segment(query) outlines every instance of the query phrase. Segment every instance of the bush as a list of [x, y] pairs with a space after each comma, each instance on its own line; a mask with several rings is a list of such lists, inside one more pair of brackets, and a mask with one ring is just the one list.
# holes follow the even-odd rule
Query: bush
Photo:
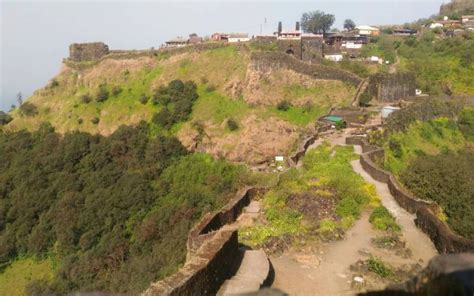
[[360, 97], [359, 100], [359, 104], [361, 107], [365, 107], [369, 106], [372, 99], [372, 94], [371, 96], [368, 92], [364, 92]]
[[122, 88], [119, 86], [114, 86], [112, 89], [112, 96], [116, 97], [122, 92]]
[[375, 208], [371, 214], [369, 220], [369, 222], [373, 224], [373, 225], [376, 229], [385, 231], [388, 230], [396, 231], [400, 231], [400, 227], [396, 222], [394, 218], [386, 208], [382, 206], [378, 206], [380, 207]]
[[416, 157], [400, 175], [401, 182], [412, 192], [418, 197], [424, 199], [433, 201], [440, 205], [448, 217], [447, 222], [454, 231], [467, 238], [474, 239], [474, 211], [471, 210], [474, 208], [474, 182], [471, 181], [474, 174], [474, 152], [468, 149], [458, 152], [449, 152], [436, 155], [427, 155]]
[[13, 119], [9, 114], [2, 111], [0, 111], [0, 126], [3, 125], [5, 125], [12, 121]]
[[154, 114], [153, 119], [152, 118], [153, 123], [157, 124], [163, 127], [168, 129], [172, 127], [172, 126], [175, 122], [173, 116], [173, 114], [169, 111], [167, 107], [165, 107], [159, 112]]
[[227, 127], [228, 127], [230, 131], [234, 131], [238, 129], [239, 127], [238, 123], [232, 118], [229, 118], [227, 121]]
[[98, 117], [94, 117], [91, 121], [92, 123], [96, 125], [100, 122], [100, 118]]
[[22, 114], [29, 117], [34, 116], [38, 114], [37, 107], [33, 104], [28, 102], [24, 102], [19, 108], [19, 109], [21, 113]]
[[55, 88], [59, 86], [59, 82], [55, 79], [52, 79], [50, 85], [51, 88]]
[[87, 104], [91, 102], [92, 100], [91, 96], [89, 94], [85, 94], [80, 97], [82, 103]]
[[81, 118], [78, 119], [78, 123], [80, 126], [83, 122], [83, 119]]
[[139, 102], [144, 105], [146, 105], [149, 99], [148, 96], [147, 96], [144, 94], [142, 94], [139, 99]]
[[367, 262], [368, 267], [369, 271], [371, 271], [379, 275], [380, 276], [385, 278], [390, 276], [393, 275], [393, 271], [391, 267], [387, 266], [380, 258], [375, 257], [371, 257]]
[[205, 87], [206, 92], [211, 93], [209, 92], [214, 92], [216, 90], [216, 86], [212, 84], [210, 84], [206, 85], [206, 89]]
[[98, 102], [102, 102], [106, 101], [109, 97], [109, 92], [104, 84], [99, 87], [99, 89], [96, 96], [96, 101]]
[[285, 111], [289, 110], [291, 106], [290, 102], [286, 100], [284, 100], [280, 101], [277, 105], [277, 109], [281, 111]]

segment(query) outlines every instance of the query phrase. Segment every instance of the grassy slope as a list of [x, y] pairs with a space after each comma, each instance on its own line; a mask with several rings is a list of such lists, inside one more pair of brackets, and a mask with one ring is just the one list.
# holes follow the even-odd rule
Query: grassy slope
[[31, 258], [21, 258], [10, 265], [2, 272], [0, 274], [0, 295], [18, 296], [25, 295], [25, 288], [31, 281], [38, 280], [50, 281], [53, 279], [54, 271], [54, 263], [52, 259], [38, 260]]
[[[38, 115], [31, 117], [24, 116], [17, 110], [11, 112], [15, 119], [10, 125], [9, 129], [36, 129], [41, 122], [48, 121], [60, 132], [79, 130], [94, 133], [110, 134], [121, 124], [134, 124], [143, 119], [149, 121], [154, 113], [160, 111], [160, 106], [153, 105], [151, 101], [144, 105], [138, 101], [143, 94], [151, 98], [155, 88], [173, 79], [194, 80], [200, 87], [200, 97], [193, 119], [202, 119], [202, 114], [210, 112], [216, 116], [215, 121], [220, 122], [224, 119], [222, 109], [233, 106], [227, 114], [238, 117], [252, 109], [242, 101], [230, 102], [236, 98], [229, 98], [227, 87], [235, 81], [245, 83], [249, 56], [248, 52], [234, 47], [227, 47], [196, 53], [187, 53], [174, 56], [160, 56], [152, 58], [142, 58], [135, 61], [115, 61], [107, 60], [82, 71], [67, 69], [54, 78], [60, 83], [57, 87], [46, 86], [27, 100], [38, 107]], [[312, 108], [294, 107], [284, 114], [271, 107], [256, 108], [259, 115], [275, 116], [296, 125], [304, 126], [325, 112], [332, 105], [345, 105], [350, 99], [353, 89], [338, 82], [324, 82], [317, 86], [306, 87], [295, 84], [281, 84], [273, 83], [268, 85], [268, 89], [277, 89], [278, 94], [290, 100], [296, 100], [303, 97], [310, 97], [314, 104]], [[105, 83], [109, 92], [115, 86], [121, 86], [122, 92], [116, 96], [112, 96], [106, 101], [101, 103], [94, 101], [99, 85]], [[94, 100], [88, 104], [81, 102], [81, 96], [85, 94], [90, 94]], [[216, 88], [215, 94], [202, 91], [209, 86]], [[101, 119], [97, 125], [91, 122], [96, 117]], [[328, 94], [339, 92], [334, 98]], [[213, 110], [220, 105], [222, 110]], [[220, 100], [227, 101], [221, 104]]]
[[457, 151], [466, 147], [467, 142], [463, 135], [455, 123], [445, 118], [439, 118], [426, 122], [417, 121], [411, 124], [407, 130], [402, 132], [395, 132], [390, 135], [389, 139], [385, 145], [386, 151], [384, 164], [386, 169], [390, 170], [397, 175], [405, 170], [411, 160], [421, 154], [436, 155], [444, 151]]

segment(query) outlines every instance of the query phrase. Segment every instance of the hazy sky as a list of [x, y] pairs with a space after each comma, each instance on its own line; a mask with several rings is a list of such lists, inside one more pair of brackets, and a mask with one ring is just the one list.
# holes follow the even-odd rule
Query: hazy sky
[[442, 0], [408, 1], [357, 1], [353, 0], [341, 1], [286, 2], [254, 1], [237, 2], [225, 1], [200, 2], [196, 1], [188, 2], [78, 2], [64, 1], [46, 2], [42, 1], [22, 2], [7, 2], [0, 0], [0, 25], [1, 29], [0, 66], [0, 110], [7, 110], [16, 100], [16, 95], [20, 90], [26, 97], [36, 89], [45, 85], [59, 70], [62, 59], [68, 56], [68, 44], [76, 42], [104, 41], [112, 49], [137, 49], [157, 47], [166, 40], [178, 35], [184, 36], [194, 32], [200, 35], [209, 35], [214, 32], [246, 32], [258, 35], [266, 17], [267, 23], [263, 31], [269, 33], [276, 29], [277, 22], [281, 20], [284, 28], [291, 29], [303, 12], [319, 9], [336, 16], [336, 27], [341, 28], [343, 20], [350, 17], [358, 24], [399, 24], [411, 21], [437, 13]]

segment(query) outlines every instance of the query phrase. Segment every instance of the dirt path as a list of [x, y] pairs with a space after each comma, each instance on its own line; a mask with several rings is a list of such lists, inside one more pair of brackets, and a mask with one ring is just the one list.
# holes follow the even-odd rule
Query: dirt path
[[[413, 215], [409, 214], [396, 203], [388, 190], [387, 185], [373, 180], [362, 168], [358, 159], [350, 163], [355, 172], [359, 173], [366, 181], [375, 185], [383, 204], [394, 216], [402, 228], [402, 234], [413, 254], [413, 258], [402, 258], [392, 250], [382, 249], [373, 246], [371, 239], [376, 237], [379, 233], [373, 229], [368, 220], [369, 213], [365, 211], [348, 232], [343, 240], [328, 243], [322, 246], [316, 251], [312, 250], [306, 251], [287, 251], [282, 256], [270, 258], [275, 271], [275, 279], [272, 286], [292, 295], [354, 295], [355, 291], [351, 289], [352, 273], [349, 266], [360, 260], [364, 260], [372, 255], [380, 257], [386, 262], [395, 267], [418, 262], [424, 265], [437, 253], [429, 238], [416, 227], [413, 221]], [[316, 141], [309, 149], [314, 149], [325, 140], [334, 145], [344, 145], [349, 130], [328, 135], [325, 139]], [[355, 145], [355, 152], [360, 154], [360, 147]]]
[[[378, 194], [384, 207], [386, 207], [396, 219], [398, 224], [401, 226], [403, 235], [406, 241], [408, 248], [412, 250], [414, 258], [419, 258], [426, 262], [438, 253], [437, 252], [432, 242], [427, 235], [422, 232], [414, 223], [415, 215], [409, 213], [398, 205], [389, 191], [387, 184], [374, 180], [361, 166], [360, 161], [356, 160], [356, 161], [351, 162], [354, 171], [361, 175], [365, 180], [367, 182], [375, 185]], [[360, 154], [360, 146], [356, 146], [356, 153]]]

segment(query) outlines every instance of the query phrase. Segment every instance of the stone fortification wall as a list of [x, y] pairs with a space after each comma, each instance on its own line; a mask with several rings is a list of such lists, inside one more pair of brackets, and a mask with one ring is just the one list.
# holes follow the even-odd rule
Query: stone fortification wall
[[251, 54], [252, 65], [256, 71], [270, 72], [274, 69], [282, 68], [286, 68], [302, 74], [311, 76], [316, 79], [340, 80], [349, 83], [357, 88], [362, 79], [356, 75], [346, 71], [331, 67], [317, 64], [309, 64], [301, 61], [287, 54], [279, 52], [255, 52]]
[[396, 73], [392, 74], [386, 73], [379, 73], [369, 77], [369, 84], [367, 88], [367, 92], [373, 97], [379, 101], [384, 102], [391, 102], [402, 99], [415, 96], [416, 86], [416, 79], [414, 73]]
[[152, 284], [142, 295], [146, 296], [159, 295], [214, 295], [225, 280], [234, 275], [242, 258], [239, 249], [237, 230], [224, 227], [235, 221], [242, 211], [244, 207], [248, 205], [254, 196], [265, 190], [260, 188], [248, 187], [239, 191], [234, 198], [227, 203], [221, 210], [213, 214], [208, 214], [189, 232], [187, 246], [188, 252], [185, 265], [176, 273], [162, 280]]
[[389, 190], [398, 204], [411, 213], [416, 213], [416, 217], [415, 224], [427, 234], [433, 242], [439, 252], [443, 254], [447, 253], [474, 252], [474, 241], [463, 237], [455, 233], [451, 230], [446, 222], [440, 220], [436, 214], [440, 209], [436, 204], [419, 199], [410, 192], [403, 188], [392, 174], [380, 168], [376, 164], [376, 160], [382, 158], [384, 154], [384, 150], [368, 144], [365, 137], [348, 137], [345, 143], [355, 145], [361, 145], [364, 153], [360, 157], [360, 161], [363, 168], [367, 172], [376, 180], [382, 182], [387, 183]]
[[303, 61], [312, 62], [320, 62], [323, 58], [323, 39], [321, 38], [308, 38], [302, 37], [302, 53], [301, 58]]
[[69, 46], [69, 60], [76, 62], [89, 61], [95, 61], [100, 59], [109, 53], [109, 49], [107, 45], [102, 42], [96, 42], [92, 43], [74, 43]]

